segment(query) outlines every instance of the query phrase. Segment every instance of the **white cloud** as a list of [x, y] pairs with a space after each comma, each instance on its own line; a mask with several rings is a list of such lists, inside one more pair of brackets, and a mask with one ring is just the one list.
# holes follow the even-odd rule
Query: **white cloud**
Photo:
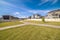
[[2, 0], [1, 2], [0, 0], [0, 4], [4, 5], [8, 5], [14, 7], [18, 7], [12, 4]]
[[52, 5], [56, 3], [58, 0], [51, 0], [53, 1], [52, 4]]
[[20, 15], [20, 12], [13, 12], [12, 14], [16, 16]]
[[49, 1], [50, 0], [41, 0], [41, 3], [37, 4], [40, 6]]
[[51, 2], [51, 5], [55, 4], [58, 0], [41, 0], [41, 3], [37, 4], [40, 6], [47, 2]]
[[27, 10], [24, 4], [19, 4], [22, 6], [17, 6], [11, 3], [7, 2], [3, 0], [0, 0], [0, 4], [5, 6], [5, 5], [13, 7], [18, 8], [22, 10]]
[[15, 12], [15, 15], [19, 15], [21, 13], [19, 12]]
[[44, 12], [45, 13], [50, 11], [48, 10], [30, 10], [28, 11], [35, 14], [36, 13], [43, 13]]
[[47, 14], [50, 10], [29, 10], [30, 13], [37, 14], [41, 14], [43, 16]]

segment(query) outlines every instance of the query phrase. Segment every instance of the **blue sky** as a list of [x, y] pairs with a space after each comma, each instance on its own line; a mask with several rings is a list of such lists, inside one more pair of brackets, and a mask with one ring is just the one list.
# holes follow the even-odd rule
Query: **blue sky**
[[24, 17], [22, 18], [30, 16], [34, 14], [38, 14], [37, 13], [43, 16], [45, 16], [49, 11], [53, 10], [60, 9], [60, 0], [0, 0], [0, 16], [5, 15], [10, 15], [18, 17], [21, 17], [19, 18]]

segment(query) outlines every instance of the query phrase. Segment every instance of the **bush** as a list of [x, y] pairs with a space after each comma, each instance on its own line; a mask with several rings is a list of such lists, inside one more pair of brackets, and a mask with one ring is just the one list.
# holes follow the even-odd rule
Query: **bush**
[[45, 18], [43, 16], [42, 18], [42, 22], [45, 22]]

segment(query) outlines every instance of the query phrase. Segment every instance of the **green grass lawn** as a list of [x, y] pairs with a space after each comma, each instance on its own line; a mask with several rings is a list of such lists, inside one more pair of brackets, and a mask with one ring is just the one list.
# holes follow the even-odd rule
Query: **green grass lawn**
[[47, 27], [43, 27], [31, 25], [27, 25], [25, 26], [20, 27], [16, 28], [13, 28], [5, 30], [0, 31], [0, 40], [60, 40], [60, 29], [49, 28]]
[[10, 26], [20, 24], [22, 24], [22, 22], [16, 21], [12, 22], [4, 22], [0, 23], [0, 27]]
[[26, 20], [23, 22], [28, 22], [40, 24], [46, 24], [55, 25], [60, 26], [60, 22], [45, 22], [45, 23], [41, 21], [34, 21], [30, 20]]

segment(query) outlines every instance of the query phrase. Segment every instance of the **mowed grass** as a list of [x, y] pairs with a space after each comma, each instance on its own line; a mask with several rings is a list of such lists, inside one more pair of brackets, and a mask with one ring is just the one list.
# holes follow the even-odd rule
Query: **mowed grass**
[[45, 27], [32, 25], [27, 25], [25, 26], [24, 26], [16, 28], [9, 29], [0, 31], [0, 40], [60, 40], [60, 29], [57, 29]]
[[40, 21], [28, 20], [24, 20], [24, 22], [27, 22], [39, 24], [48, 24], [53, 25], [60, 26], [60, 22], [44, 22]]
[[23, 23], [18, 21], [14, 21], [12, 22], [4, 22], [0, 23], [0, 27], [11, 26], [19, 24], [21, 24]]

